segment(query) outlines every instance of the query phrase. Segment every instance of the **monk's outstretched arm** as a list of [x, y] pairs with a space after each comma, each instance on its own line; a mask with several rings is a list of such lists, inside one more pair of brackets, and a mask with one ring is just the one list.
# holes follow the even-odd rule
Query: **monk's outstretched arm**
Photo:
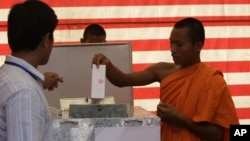
[[111, 63], [107, 64], [107, 68], [106, 75], [109, 81], [113, 84], [119, 87], [130, 86], [140, 86], [149, 84], [158, 80], [156, 76], [149, 70], [146, 69], [141, 71], [129, 73], [125, 73], [120, 70], [120, 69], [115, 66], [110, 62]]
[[158, 81], [158, 77], [149, 69], [146, 69], [141, 71], [129, 73], [126, 73], [122, 71], [114, 65], [111, 62], [104, 54], [100, 53], [94, 56], [92, 60], [92, 63], [98, 65], [96, 66], [102, 65], [106, 65], [106, 75], [109, 81], [113, 84], [119, 87], [130, 86], [139, 86], [149, 84], [153, 82]]

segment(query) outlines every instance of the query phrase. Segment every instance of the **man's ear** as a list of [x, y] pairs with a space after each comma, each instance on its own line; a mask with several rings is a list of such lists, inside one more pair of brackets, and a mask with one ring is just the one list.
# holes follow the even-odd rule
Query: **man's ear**
[[195, 47], [198, 52], [200, 52], [201, 48], [203, 47], [203, 43], [200, 41], [199, 41], [195, 43]]
[[41, 43], [43, 47], [50, 47], [51, 42], [52, 42], [50, 38], [50, 33], [47, 33], [43, 38]]

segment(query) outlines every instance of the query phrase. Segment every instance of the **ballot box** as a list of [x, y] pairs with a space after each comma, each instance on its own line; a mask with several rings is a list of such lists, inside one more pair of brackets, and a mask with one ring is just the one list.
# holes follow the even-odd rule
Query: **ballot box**
[[[49, 62], [43, 66], [39, 66], [39, 71], [44, 72], [56, 72], [64, 78], [64, 82], [59, 84], [59, 87], [51, 91], [45, 90], [45, 96], [47, 99], [49, 106], [53, 107], [57, 109], [61, 109], [60, 104], [60, 100], [64, 99], [65, 100], [74, 99], [78, 99], [76, 101], [82, 98], [86, 98], [91, 97], [92, 79], [92, 59], [94, 55], [98, 53], [102, 53], [106, 55], [112, 62], [115, 65], [123, 71], [127, 73], [132, 71], [132, 51], [130, 42], [115, 42], [110, 43], [102, 43], [80, 44], [55, 45], [52, 51]], [[132, 87], [126, 87], [120, 88], [112, 84], [105, 78], [105, 97], [114, 97], [114, 104], [127, 104], [133, 108], [133, 94]], [[134, 111], [130, 111], [130, 115], [131, 113]]]
[[114, 118], [116, 117], [108, 118], [109, 117], [101, 118], [74, 118], [64, 117], [60, 118], [58, 117], [53, 119], [53, 128], [52, 133], [53, 137], [53, 141], [160, 141], [160, 118], [148, 111], [138, 106], [134, 108], [132, 116], [126, 117], [120, 117]]
[[53, 119], [52, 123], [53, 131], [52, 129], [53, 141], [160, 141], [160, 119], [150, 112], [140, 107], [134, 107], [133, 98], [132, 87], [128, 87], [120, 88], [113, 85], [105, 78], [105, 95], [103, 99], [97, 100], [91, 98], [92, 80], [92, 57], [97, 53], [102, 53], [109, 57], [113, 64], [120, 68], [123, 72], [127, 73], [132, 71], [132, 51], [130, 42], [125, 42], [121, 43], [99, 43], [87, 44], [55, 45], [52, 52], [49, 62], [45, 65], [38, 68], [41, 72], [55, 72], [64, 77], [64, 83], [59, 84], [58, 88], [52, 91], [45, 91], [45, 95], [49, 104]]

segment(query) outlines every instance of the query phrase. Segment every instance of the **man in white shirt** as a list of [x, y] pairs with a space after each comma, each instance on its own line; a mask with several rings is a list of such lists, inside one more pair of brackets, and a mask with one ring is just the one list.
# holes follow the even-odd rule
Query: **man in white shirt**
[[6, 60], [0, 69], [0, 141], [52, 141], [51, 130], [51, 119], [47, 101], [44, 95], [43, 87], [44, 75], [37, 70], [39, 65], [45, 65], [48, 61], [52, 50], [53, 42], [54, 44], [53, 34], [58, 22], [57, 17], [53, 10], [48, 5], [41, 1], [27, 1], [13, 5], [8, 17], [8, 40], [11, 51], [11, 56], [6, 56]]

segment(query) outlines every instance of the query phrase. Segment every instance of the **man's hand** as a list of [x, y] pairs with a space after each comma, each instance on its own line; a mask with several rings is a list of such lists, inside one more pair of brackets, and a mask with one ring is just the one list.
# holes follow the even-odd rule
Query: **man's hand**
[[100, 65], [109, 65], [110, 64], [110, 60], [103, 54], [102, 53], [98, 53], [97, 55], [96, 53], [92, 59], [92, 64], [96, 64], [98, 68], [99, 66]]
[[184, 120], [184, 118], [182, 114], [173, 106], [169, 104], [160, 103], [159, 105], [158, 103], [157, 110], [157, 114], [161, 119], [161, 121], [167, 123], [168, 125], [171, 129], [171, 130], [176, 132], [182, 129], [181, 124], [182, 120]]
[[46, 72], [44, 73], [45, 79], [43, 82], [43, 87], [44, 89], [48, 89], [50, 91], [54, 90], [54, 88], [58, 88], [58, 83], [61, 82], [61, 83], [63, 82], [63, 78], [58, 75], [57, 73], [51, 72]]

